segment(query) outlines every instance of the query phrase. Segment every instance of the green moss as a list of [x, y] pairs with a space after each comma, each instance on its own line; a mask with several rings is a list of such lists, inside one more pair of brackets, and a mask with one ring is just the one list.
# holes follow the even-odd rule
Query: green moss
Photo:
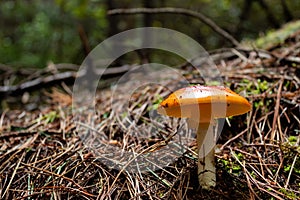
[[297, 194], [296, 194], [292, 191], [291, 190], [287, 190], [284, 188], [280, 188], [279, 191], [285, 194], [287, 198], [288, 197], [290, 199], [297, 200], [295, 199], [299, 199], [299, 195], [298, 197]]
[[[234, 161], [232, 161], [224, 159], [219, 159], [218, 161], [228, 173], [239, 175], [242, 170], [242, 168], [238, 162]], [[244, 158], [243, 154], [239, 153], [238, 154], [234, 153], [236, 158], [240, 161], [242, 161]]]
[[245, 46], [249, 46], [251, 47], [255, 46], [257, 48], [268, 49], [274, 46], [278, 45], [282, 43], [292, 34], [298, 31], [300, 31], [300, 20], [292, 22], [291, 22], [284, 25], [281, 29], [277, 30], [271, 30], [269, 31], [261, 37], [257, 39], [254, 41], [243, 41], [243, 43]]
[[[245, 91], [250, 94], [253, 95], [258, 95], [263, 93], [267, 91], [270, 87], [270, 83], [265, 80], [258, 79], [256, 83], [248, 81], [250, 80], [244, 79], [240, 82], [243, 86], [244, 87], [240, 87], [237, 91], [239, 93], [243, 91]], [[259, 108], [259, 107], [264, 109], [264, 111], [268, 111], [268, 108], [272, 102], [272, 100], [266, 100], [262, 98], [261, 100], [255, 101], [254, 101], [253, 105], [255, 108]], [[269, 92], [272, 93], [272, 91]]]

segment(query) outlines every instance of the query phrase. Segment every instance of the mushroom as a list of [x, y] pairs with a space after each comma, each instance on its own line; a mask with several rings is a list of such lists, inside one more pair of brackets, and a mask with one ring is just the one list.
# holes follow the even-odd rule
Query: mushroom
[[177, 90], [162, 102], [158, 108], [158, 113], [173, 117], [184, 118], [188, 118], [188, 124], [189, 128], [197, 128], [198, 165], [198, 177], [199, 183], [202, 188], [207, 189], [216, 185], [216, 178], [215, 159], [214, 159], [216, 140], [214, 126], [218, 122], [214, 119], [244, 114], [251, 109], [251, 104], [243, 97], [235, 93], [229, 89], [221, 86], [202, 86], [199, 85], [195, 86], [191, 86]]

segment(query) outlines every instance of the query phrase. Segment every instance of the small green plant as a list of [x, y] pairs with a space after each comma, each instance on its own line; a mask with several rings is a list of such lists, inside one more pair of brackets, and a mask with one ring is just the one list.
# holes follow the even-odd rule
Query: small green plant
[[36, 121], [39, 122], [43, 121], [47, 124], [54, 122], [56, 119], [60, 118], [60, 116], [58, 112], [56, 111], [50, 111], [50, 112], [45, 114], [37, 119]]
[[259, 79], [257, 80], [257, 84], [247, 79], [243, 79], [241, 83], [245, 87], [241, 87], [239, 92], [243, 91], [241, 90], [246, 90], [247, 93], [256, 94], [260, 94], [264, 92], [270, 87], [268, 82], [265, 80], [261, 81], [263, 80]]
[[289, 136], [286, 142], [281, 145], [281, 149], [284, 155], [285, 163], [283, 169], [286, 172], [290, 172], [290, 170], [294, 170], [292, 171], [300, 175], [300, 158], [299, 160], [300, 152], [300, 147], [297, 142], [298, 142], [298, 136]]
[[153, 102], [152, 106], [150, 106], [148, 107], [148, 111], [154, 110], [158, 110], [157, 109], [162, 101], [163, 101], [163, 97], [159, 95], [156, 95]]
[[[234, 162], [230, 160], [224, 159], [219, 159], [218, 162], [223, 164], [222, 165], [228, 173], [238, 174], [237, 175], [241, 172], [242, 168], [239, 163]], [[234, 155], [236, 156], [236, 158], [241, 161], [244, 159], [243, 154], [239, 153]]]
[[[241, 83], [245, 87], [241, 87], [239, 92], [246, 90], [247, 93], [253, 95], [258, 95], [263, 93], [267, 91], [270, 87], [269, 83], [265, 80], [258, 79], [256, 83], [253, 82], [248, 80], [249, 79], [243, 79]], [[272, 100], [268, 99], [263, 99], [263, 98], [260, 100], [254, 101], [253, 106], [256, 108], [263, 108], [266, 112], [268, 109], [268, 108], [272, 102]], [[272, 91], [269, 91], [269, 93], [272, 93]]]
[[295, 145], [298, 139], [298, 137], [296, 136], [289, 136], [288, 140], [291, 145]]
[[288, 199], [293, 199], [294, 200], [299, 199], [299, 195], [298, 197], [294, 192], [290, 190], [286, 190], [285, 188], [280, 188], [279, 191], [286, 195], [286, 197], [290, 198]]

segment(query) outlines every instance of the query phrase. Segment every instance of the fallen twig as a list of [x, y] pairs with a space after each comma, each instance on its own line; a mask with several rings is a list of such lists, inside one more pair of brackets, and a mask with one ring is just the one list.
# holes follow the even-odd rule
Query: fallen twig
[[[62, 82], [74, 81], [77, 77], [78, 78], [85, 76], [85, 72], [81, 73], [78, 73], [74, 71], [67, 71], [69, 72], [64, 72], [56, 74], [43, 77], [36, 78], [36, 79], [25, 82], [18, 85], [4, 86], [0, 86], [0, 96], [9, 95], [19, 95], [25, 92], [26, 91], [30, 91], [36, 89], [42, 88], [51, 85], [56, 84]], [[95, 76], [101, 76], [102, 79], [106, 79], [120, 75], [121, 75], [125, 73], [131, 69], [131, 65], [123, 65], [125, 66], [111, 68], [103, 69], [99, 69], [95, 70], [96, 72]]]

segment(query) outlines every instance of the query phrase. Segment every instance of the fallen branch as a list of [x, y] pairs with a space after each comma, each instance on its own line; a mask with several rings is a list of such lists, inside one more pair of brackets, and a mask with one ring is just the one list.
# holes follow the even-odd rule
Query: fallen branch
[[236, 39], [223, 29], [216, 24], [216, 23], [206, 16], [199, 12], [194, 11], [182, 8], [176, 8], [168, 7], [164, 8], [142, 8], [122, 9], [118, 9], [108, 10], [108, 15], [132, 14], [156, 14], [161, 13], [180, 14], [194, 17], [198, 19], [202, 22], [207, 25], [213, 30], [228, 41], [235, 46], [240, 46], [240, 44]]
[[[42, 88], [46, 86], [57, 84], [63, 82], [74, 82], [75, 79], [78, 78], [82, 77], [86, 75], [83, 71], [83, 73], [78, 73], [74, 71], [67, 71], [69, 72], [56, 73], [58, 74], [51, 75], [44, 77], [37, 78], [20, 84], [18, 85], [4, 86], [0, 86], [0, 96], [9, 95], [13, 96], [22, 94], [27, 91], [31, 91], [37, 89]], [[127, 72], [131, 69], [131, 65], [123, 65], [125, 66], [110, 68], [104, 69], [100, 69], [96, 70], [96, 76], [101, 76], [101, 79], [106, 79], [118, 76], [123, 74]]]
[[54, 84], [58, 82], [67, 81], [71, 79], [75, 79], [76, 75], [76, 72], [65, 72], [57, 74], [56, 74], [45, 77], [36, 78], [36, 79], [22, 83], [22, 84], [10, 86], [0, 86], [0, 96], [5, 95], [16, 95], [24, 93], [26, 91], [32, 90], [38, 88], [40, 88], [46, 85], [49, 85]]

